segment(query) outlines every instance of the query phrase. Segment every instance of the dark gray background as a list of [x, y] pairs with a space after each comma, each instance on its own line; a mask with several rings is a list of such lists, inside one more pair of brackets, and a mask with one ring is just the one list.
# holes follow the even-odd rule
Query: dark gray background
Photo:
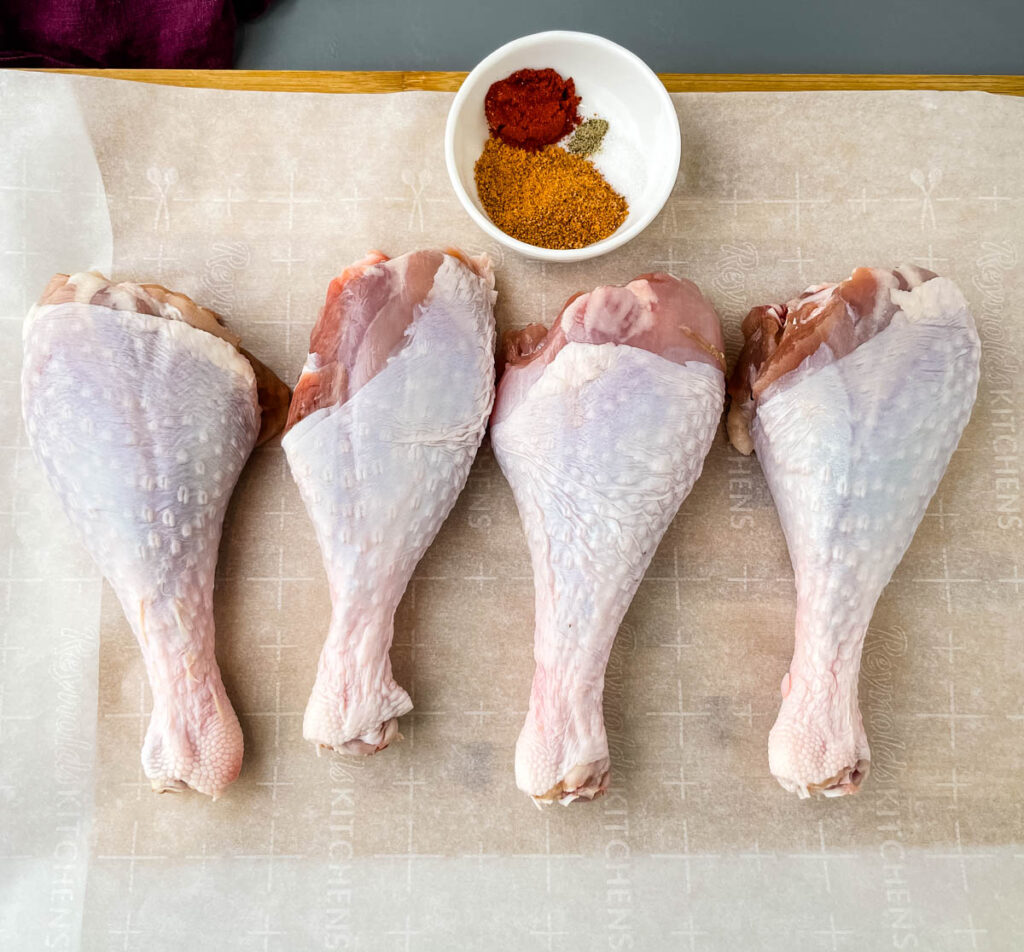
[[487, 0], [278, 0], [267, 14], [242, 28], [236, 64], [242, 68], [311, 69], [469, 69], [495, 47], [520, 35], [548, 29], [575, 29], [602, 34], [632, 49], [658, 71], [711, 72], [1024, 73], [1024, 0], [599, 0], [509, 0], [503, 4]]

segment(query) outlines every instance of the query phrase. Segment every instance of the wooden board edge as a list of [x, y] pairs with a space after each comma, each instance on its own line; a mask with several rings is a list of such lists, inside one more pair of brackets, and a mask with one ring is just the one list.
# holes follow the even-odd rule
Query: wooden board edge
[[[88, 75], [176, 86], [246, 90], [336, 93], [384, 93], [414, 90], [453, 91], [458, 89], [467, 73], [452, 71], [311, 71], [243, 70], [71, 69], [44, 71]], [[660, 77], [670, 92], [794, 91], [841, 90], [970, 90], [1024, 96], [1024, 75], [820, 74], [709, 74], [661, 73]]]
[[1024, 96], [1024, 75], [890, 74], [696, 74], [662, 73], [660, 77], [670, 92], [705, 91], [808, 91], [831, 90], [926, 90], [979, 91]]

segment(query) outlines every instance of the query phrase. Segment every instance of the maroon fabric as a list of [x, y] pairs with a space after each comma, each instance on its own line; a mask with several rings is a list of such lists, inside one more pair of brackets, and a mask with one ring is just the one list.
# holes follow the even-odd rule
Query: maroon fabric
[[226, 68], [232, 65], [235, 29], [240, 21], [261, 13], [273, 0], [0, 0], [0, 66], [167, 68]]

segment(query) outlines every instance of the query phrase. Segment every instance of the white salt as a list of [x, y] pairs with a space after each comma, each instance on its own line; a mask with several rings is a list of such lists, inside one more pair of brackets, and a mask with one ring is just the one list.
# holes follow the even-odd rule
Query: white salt
[[[609, 127], [598, 150], [587, 157], [601, 173], [609, 184], [631, 204], [644, 194], [647, 184], [647, 160], [638, 145], [641, 140], [635, 121], [620, 99], [608, 95], [606, 90], [598, 89], [596, 95], [582, 95], [578, 110], [581, 119], [600, 118], [608, 121]], [[564, 147], [569, 142], [567, 138], [560, 143]]]

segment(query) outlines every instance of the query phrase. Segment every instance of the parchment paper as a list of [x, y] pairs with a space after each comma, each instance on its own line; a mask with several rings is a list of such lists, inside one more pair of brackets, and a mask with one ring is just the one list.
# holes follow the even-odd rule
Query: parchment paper
[[[187, 90], [45, 75], [0, 76], [0, 326], [2, 357], [0, 416], [0, 948], [307, 950], [596, 949], [1019, 949], [1024, 943], [1024, 558], [1020, 429], [1024, 424], [1024, 102], [969, 92], [676, 95], [683, 136], [682, 174], [667, 209], [637, 241], [597, 261], [559, 267], [517, 259], [485, 240], [459, 208], [445, 174], [440, 141], [450, 95], [339, 96]], [[867, 265], [923, 264], [955, 279], [971, 302], [983, 341], [983, 375], [975, 414], [912, 546], [876, 609], [860, 686], [874, 762], [859, 797], [801, 803], [768, 775], [766, 740], [791, 652], [794, 594], [788, 554], [759, 466], [717, 439], [697, 486], [670, 528], [619, 634], [607, 675], [606, 710], [613, 761], [612, 791], [598, 802], [540, 812], [513, 786], [512, 751], [527, 702], [532, 668], [532, 586], [526, 547], [513, 499], [485, 443], [459, 503], [417, 571], [397, 616], [394, 670], [417, 707], [400, 725], [406, 740], [370, 760], [317, 757], [301, 736], [301, 719], [328, 619], [328, 593], [314, 537], [277, 443], [255, 452], [237, 488], [226, 522], [216, 596], [218, 655], [247, 739], [242, 776], [221, 800], [150, 793], [138, 759], [150, 705], [140, 658], [115, 599], [78, 546], [25, 444], [18, 407], [21, 318], [51, 272], [98, 266], [121, 278], [157, 280], [221, 311], [253, 352], [294, 383], [328, 279], [371, 247], [392, 254], [449, 243], [496, 258], [501, 328], [552, 318], [570, 293], [660, 267], [697, 280], [721, 312], [733, 358], [745, 310]]]

